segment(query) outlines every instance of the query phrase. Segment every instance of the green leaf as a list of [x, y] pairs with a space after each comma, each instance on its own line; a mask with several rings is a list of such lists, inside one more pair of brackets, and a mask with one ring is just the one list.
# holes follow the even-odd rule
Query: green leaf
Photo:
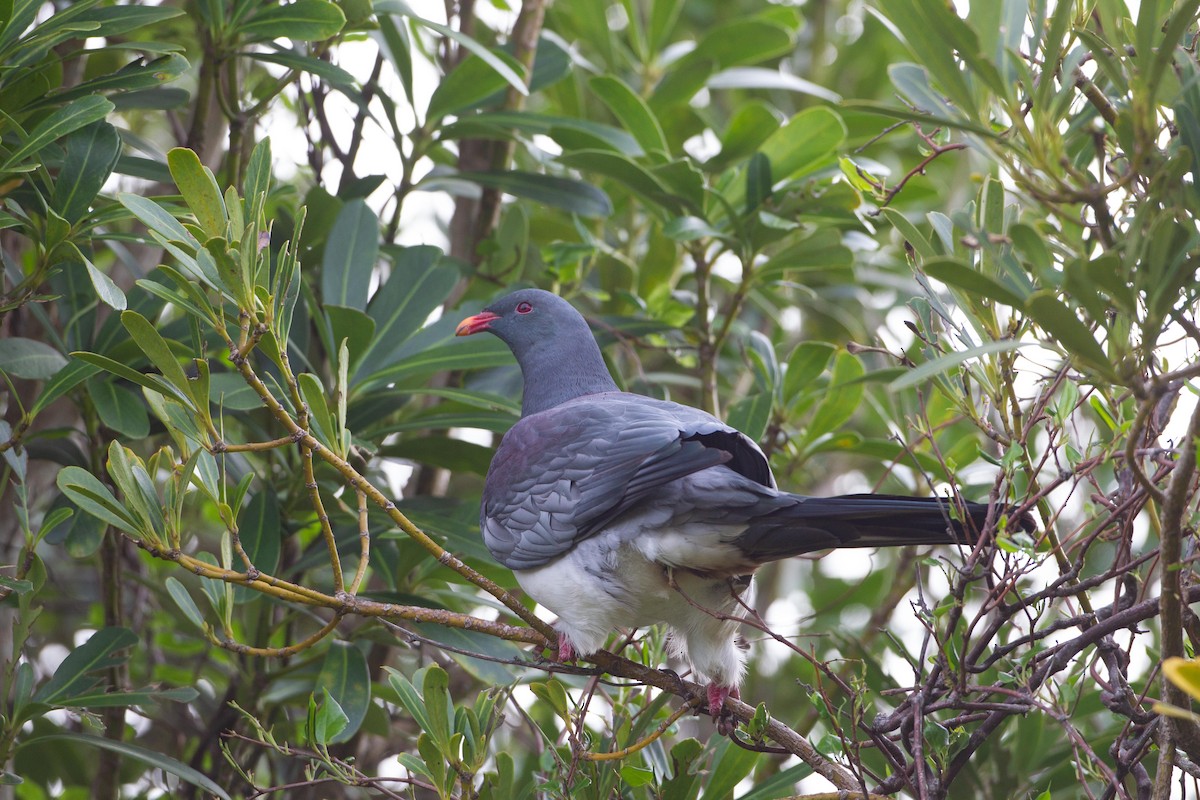
[[190, 594], [179, 580], [170, 575], [164, 582], [168, 593], [187, 619], [191, 622], [200, 630], [204, 630], [204, 622], [202, 614]]
[[205, 233], [211, 237], [223, 237], [226, 232], [227, 214], [220, 189], [211, 171], [203, 165], [195, 152], [186, 148], [178, 147], [170, 150], [167, 155], [167, 163], [177, 187]]
[[709, 79], [707, 85], [709, 89], [754, 89], [791, 91], [809, 95], [833, 103], [840, 103], [842, 99], [837, 93], [817, 84], [778, 70], [758, 67], [732, 67], [714, 75]]
[[[511, 669], [493, 659], [504, 661], [518, 661], [525, 657], [522, 649], [513, 643], [490, 635], [436, 624], [410, 623], [417, 633], [434, 642], [454, 648], [446, 654], [472, 676], [488, 685], [506, 685], [516, 682], [517, 676]], [[486, 658], [475, 658], [463, 653], [477, 653]]]
[[846, 136], [846, 127], [840, 116], [830, 109], [823, 107], [814, 107], [798, 113], [764, 142], [760, 150], [771, 162], [772, 172], [776, 180], [788, 180], [807, 174], [817, 169], [830, 166], [835, 162], [837, 153]]
[[183, 398], [190, 398], [190, 390], [188, 378], [165, 340], [154, 325], [136, 311], [128, 310], [121, 313], [121, 322], [137, 345], [146, 355], [150, 361], [175, 388], [179, 390]]
[[772, 404], [772, 395], [767, 392], [759, 392], [748, 396], [733, 404], [726, 415], [728, 424], [742, 432], [751, 439], [756, 442], [761, 440], [769, 423]]
[[158, 233], [168, 240], [183, 243], [194, 250], [199, 247], [199, 241], [173, 216], [151, 199], [128, 193], [121, 193], [117, 196], [119, 202], [124, 206], [140, 221], [153, 231]]
[[93, 286], [99, 299], [110, 307], [118, 311], [125, 311], [128, 304], [125, 294], [109, 276], [102, 272], [88, 259], [84, 257], [83, 262]]
[[759, 207], [771, 195], [773, 186], [771, 162], [762, 152], [753, 154], [746, 168], [746, 197], [744, 213], [749, 214]]
[[1193, 660], [1187, 660], [1177, 657], [1172, 657], [1165, 660], [1162, 665], [1163, 672], [1170, 682], [1182, 690], [1194, 699], [1200, 699], [1200, 662]]
[[324, 303], [350, 307], [359, 310], [365, 310], [371, 276], [378, 260], [379, 248], [379, 221], [375, 214], [361, 198], [345, 203], [335, 220], [326, 242], [322, 262], [321, 286]]
[[63, 661], [50, 679], [40, 687], [33, 697], [33, 701], [50, 705], [69, 705], [72, 696], [92, 689], [100, 680], [91, 674], [125, 662], [125, 656], [113, 655], [118, 651], [131, 647], [138, 643], [139, 638], [133, 631], [122, 627], [108, 627], [97, 631], [83, 644], [73, 650]]
[[510, 131], [517, 131], [531, 135], [540, 134], [548, 136], [567, 149], [594, 149], [598, 147], [615, 150], [629, 156], [645, 155], [642, 148], [630, 134], [620, 128], [587, 120], [525, 111], [495, 111], [469, 115], [440, 130], [440, 137], [444, 139], [467, 138], [482, 138], [488, 134], [506, 134]]
[[[950, 6], [928, 3], [923, 0], [880, 0], [879, 5], [883, 12], [899, 31], [915, 56], [925, 64], [954, 102], [965, 110], [972, 105], [972, 96], [955, 51], [957, 35], [951, 29], [955, 22], [965, 25], [954, 16], [955, 12]], [[917, 105], [928, 111], [935, 110], [914, 100]], [[979, 50], [976, 42], [972, 55]]]
[[31, 416], [35, 416], [50, 404], [73, 389], [86, 379], [99, 371], [97, 367], [77, 360], [72, 359], [48, 381], [30, 411]]
[[324, 691], [337, 703], [345, 717], [343, 727], [322, 741], [327, 744], [341, 743], [349, 740], [359, 729], [371, 704], [371, 684], [369, 666], [360, 649], [344, 642], [333, 642], [327, 652], [314, 687]]
[[704, 34], [694, 50], [681, 60], [681, 67], [686, 68], [694, 61], [712, 61], [722, 69], [742, 64], [755, 64], [789, 52], [793, 49], [793, 36], [790, 30], [772, 21], [754, 17], [746, 19], [737, 19], [716, 27]]
[[[573, 179], [515, 170], [510, 171], [476, 172], [461, 172], [454, 175], [458, 179], [497, 189], [521, 198], [544, 204], [586, 217], [604, 217], [612, 214], [612, 205], [606, 194], [592, 185]], [[424, 180], [419, 188], [433, 190], [438, 184], [438, 178]]]
[[863, 395], [864, 385], [858, 380], [864, 375], [865, 370], [860, 360], [849, 353], [843, 352], [836, 356], [830, 380], [830, 385], [815, 412], [806, 430], [806, 439], [811, 440], [835, 430], [847, 421], [857, 409]]
[[567, 153], [559, 157], [559, 162], [565, 166], [611, 178], [621, 183], [653, 205], [662, 207], [672, 215], [685, 213], [689, 206], [686, 200], [671, 189], [656, 175], [632, 159], [621, 154], [605, 150], [581, 150]]
[[322, 689], [320, 693], [322, 700], [318, 707], [315, 691], [309, 698], [309, 709], [307, 731], [309, 741], [316, 745], [323, 746], [333, 743], [338, 734], [345, 730], [347, 722], [347, 716], [335, 699], [331, 696], [328, 690]]
[[736, 746], [728, 738], [723, 738], [713, 747], [714, 759], [700, 800], [722, 800], [731, 795], [735, 787], [751, 773], [760, 756], [753, 751]]
[[303, 398], [309, 409], [314, 434], [323, 444], [335, 451], [339, 450], [340, 435], [327, 401], [328, 394], [317, 377], [310, 373], [303, 373], [298, 376], [297, 381]]
[[359, 389], [363, 390], [375, 386], [428, 375], [442, 371], [476, 369], [511, 364], [513, 360], [511, 353], [503, 343], [498, 340], [484, 339], [480, 342], [479, 337], [471, 337], [471, 341], [453, 340], [448, 343], [428, 348], [371, 374], [360, 383]]
[[52, 377], [67, 365], [67, 359], [60, 352], [42, 341], [20, 337], [10, 337], [0, 338], [0, 371], [13, 377], [34, 380], [45, 380]]
[[960, 351], [951, 352], [923, 364], [888, 384], [889, 390], [896, 391], [926, 382], [932, 377], [948, 371], [968, 360], [992, 353], [1005, 352], [1033, 344], [1014, 340], [1000, 340], [990, 342]]
[[145, 404], [142, 399], [126, 389], [116, 385], [111, 378], [92, 377], [87, 383], [88, 392], [102, 424], [114, 431], [132, 439], [142, 439], [149, 434], [149, 419]]
[[430, 245], [404, 248], [395, 256], [391, 274], [372, 298], [367, 312], [375, 321], [375, 335], [362, 362], [377, 368], [388, 364], [396, 350], [422, 326], [432, 312], [447, 299], [460, 277], [458, 270], [449, 263], [441, 260], [442, 251]]
[[670, 150], [660, 123], [644, 100], [618, 78], [610, 75], [592, 77], [588, 84], [591, 89], [634, 137], [645, 152], [669, 154]]
[[[393, 668], [385, 666], [385, 670], [389, 673], [388, 682], [399, 698], [400, 702], [413, 718], [419, 730], [428, 731], [431, 726], [424, 701], [412, 683], [401, 673]], [[414, 679], [420, 674], [421, 670], [414, 674]]]
[[676, 217], [663, 226], [662, 234], [677, 242], [687, 242], [702, 238], [724, 238], [724, 234], [711, 226], [703, 219], [693, 216]]
[[364, 311], [326, 303], [324, 309], [333, 339], [333, 346], [336, 352], [345, 341], [348, 354], [348, 369], [361, 364], [370, 345], [375, 339], [375, 321]]
[[454, 716], [454, 708], [449, 692], [449, 677], [447, 672], [439, 666], [435, 664], [425, 669], [422, 684], [422, 694], [429, 723], [426, 731], [439, 746], [444, 754], [449, 750], [451, 723]]
[[91, 366], [100, 368], [158, 394], [162, 394], [172, 398], [183, 404], [191, 406], [192, 402], [189, 394], [185, 394], [158, 376], [144, 374], [122, 363], [95, 353], [77, 351], [70, 354], [72, 357]]
[[50, 204], [53, 209], [69, 222], [75, 223], [86, 215], [93, 200], [115, 168], [121, 147], [121, 142], [115, 128], [107, 122], [99, 121], [83, 128], [67, 136], [64, 141], [65, 157], [62, 168], [57, 176]]
[[288, 50], [277, 50], [268, 52], [253, 51], [246, 54], [254, 60], [276, 64], [318, 76], [324, 81], [348, 93], [353, 93], [358, 82], [350, 72], [330, 62]]
[[789, 402], [803, 392], [809, 389], [824, 370], [836, 349], [832, 344], [814, 341], [801, 343], [792, 352], [788, 359], [782, 387], [784, 401]]
[[[427, 124], [449, 114], [457, 115], [464, 111], [478, 106], [508, 85], [507, 79], [493, 68], [491, 62], [475, 56], [471, 56], [462, 61], [438, 84], [431, 97], [426, 114]], [[505, 64], [514, 75], [523, 68], [516, 59], [500, 50], [493, 50], [491, 55]]]
[[97, 518], [132, 535], [138, 535], [138, 527], [133, 518], [100, 481], [87, 470], [77, 467], [63, 467], [55, 479], [61, 492], [82, 510]]
[[345, 14], [336, 4], [327, 0], [296, 0], [288, 5], [265, 5], [265, 9], [238, 26], [238, 32], [248, 40], [265, 41], [280, 38], [288, 38], [294, 41], [318, 41], [327, 39], [338, 33], [346, 23]]
[[[846, 136], [846, 128], [840, 116], [826, 107], [814, 107], [799, 113], [768, 137], [758, 151], [770, 161], [772, 181], [777, 182], [796, 179], [819, 169], [836, 165], [838, 150]], [[745, 184], [736, 180], [725, 193], [727, 201], [736, 208], [745, 198]]]
[[706, 169], [720, 170], [753, 153], [781, 126], [776, 111], [766, 104], [757, 100], [751, 100], [737, 109], [721, 137], [721, 151], [704, 165]]
[[1025, 304], [1028, 313], [1040, 327], [1052, 336], [1070, 354], [1078, 358], [1111, 380], [1117, 380], [1116, 372], [1103, 350], [1087, 327], [1072, 310], [1049, 290], [1036, 293], [1028, 298]]
[[[264, 573], [273, 574], [278, 566], [281, 550], [283, 529], [277, 500], [273, 492], [265, 489], [256, 493], [241, 510], [238, 517], [239, 536], [243, 549], [257, 569]], [[249, 599], [263, 597], [261, 593], [246, 587], [237, 587], [235, 591], [235, 601], [244, 602]]]
[[32, 744], [53, 741], [69, 741], [108, 750], [136, 760], [153, 768], [159, 769], [203, 790], [222, 800], [230, 800], [228, 793], [220, 786], [201, 773], [183, 763], [154, 751], [123, 742], [82, 733], [62, 732], [31, 737], [23, 740], [17, 748], [27, 747]]
[[973, 298], [986, 298], [1016, 308], [1022, 308], [1025, 302], [1012, 290], [990, 277], [955, 259], [947, 258], [935, 258], [924, 262], [921, 269], [932, 278], [964, 291]]
[[90, 95], [75, 100], [50, 114], [37, 125], [22, 144], [12, 153], [0, 168], [0, 172], [7, 171], [30, 155], [38, 152], [48, 144], [86, 126], [104, 119], [113, 109], [113, 104], [106, 99], [97, 95]]
[[453, 40], [484, 61], [514, 89], [523, 96], [528, 96], [529, 91], [524, 82], [523, 78], [506, 63], [495, 55], [486, 47], [466, 34], [436, 22], [419, 17], [412, 13], [410, 9], [405, 9], [405, 13], [417, 23]]
[[379, 451], [381, 456], [391, 459], [396, 458], [436, 466], [450, 470], [454, 474], [469, 472], [484, 475], [487, 471], [492, 455], [491, 448], [454, 438], [442, 436], [426, 436], [428, 437], [404, 438], [394, 443], [383, 446]]

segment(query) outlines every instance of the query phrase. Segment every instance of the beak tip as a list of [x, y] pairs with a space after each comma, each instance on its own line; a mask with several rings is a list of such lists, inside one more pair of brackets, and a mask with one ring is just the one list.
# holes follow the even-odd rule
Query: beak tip
[[496, 314], [485, 311], [480, 313], [466, 318], [461, 321], [456, 328], [455, 333], [456, 336], [465, 336], [474, 334], [488, 329], [491, 322], [499, 318]]

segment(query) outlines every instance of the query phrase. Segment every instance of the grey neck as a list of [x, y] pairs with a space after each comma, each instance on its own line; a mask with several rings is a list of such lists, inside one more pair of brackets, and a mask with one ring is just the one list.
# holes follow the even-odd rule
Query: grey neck
[[546, 410], [577, 397], [603, 392], [619, 391], [604, 362], [599, 348], [590, 331], [585, 329], [581, 335], [571, 332], [553, 341], [539, 340], [518, 356], [524, 382], [522, 417]]

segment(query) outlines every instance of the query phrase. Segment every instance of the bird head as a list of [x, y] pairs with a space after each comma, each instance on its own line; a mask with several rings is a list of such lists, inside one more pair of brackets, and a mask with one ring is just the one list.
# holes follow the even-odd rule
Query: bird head
[[488, 305], [484, 310], [463, 320], [456, 329], [456, 335], [464, 336], [486, 331], [499, 337], [516, 356], [524, 377], [523, 415], [529, 415], [582, 395], [618, 390], [607, 368], [591, 330], [581, 314], [567, 301], [549, 292], [537, 289], [524, 289], [510, 293]]
[[484, 331], [494, 334], [506, 343], [516, 353], [527, 351], [539, 343], [551, 341], [569, 331], [581, 330], [591, 334], [580, 314], [568, 303], [556, 295], [540, 289], [523, 289], [511, 293], [493, 302], [479, 313], [462, 320], [456, 328], [456, 336], [465, 336]]

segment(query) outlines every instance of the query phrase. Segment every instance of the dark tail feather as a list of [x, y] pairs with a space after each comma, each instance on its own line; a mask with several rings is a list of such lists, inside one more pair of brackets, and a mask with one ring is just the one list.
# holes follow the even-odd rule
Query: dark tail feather
[[766, 562], [835, 547], [870, 547], [951, 544], [973, 544], [988, 514], [989, 505], [967, 502], [960, 507], [942, 498], [859, 494], [825, 498], [796, 496], [797, 503], [753, 520], [748, 528], [735, 543], [748, 556], [757, 561]]

